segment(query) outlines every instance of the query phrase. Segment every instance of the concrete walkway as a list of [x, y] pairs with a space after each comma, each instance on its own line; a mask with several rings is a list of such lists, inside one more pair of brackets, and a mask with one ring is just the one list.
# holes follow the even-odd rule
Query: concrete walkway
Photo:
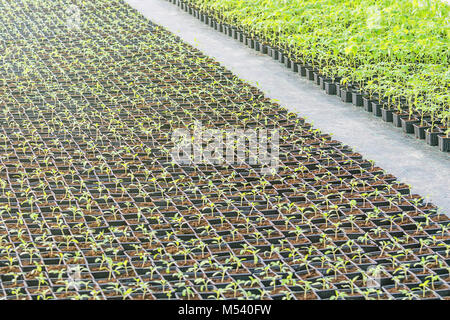
[[334, 138], [352, 147], [366, 158], [374, 160], [376, 164], [397, 177], [400, 181], [411, 185], [413, 192], [430, 198], [434, 204], [442, 208], [445, 213], [450, 214], [450, 155], [439, 151], [436, 147], [431, 147], [387, 123], [350, 104], [343, 103], [336, 97], [328, 96], [316, 86], [300, 77], [266, 55], [260, 54], [237, 41], [207, 26], [169, 2], [162, 0], [125, 0], [153, 22], [166, 28], [206, 54], [214, 58], [239, 77], [261, 89], [267, 96], [276, 100], [286, 108], [304, 117], [317, 128], [327, 133], [333, 134]]

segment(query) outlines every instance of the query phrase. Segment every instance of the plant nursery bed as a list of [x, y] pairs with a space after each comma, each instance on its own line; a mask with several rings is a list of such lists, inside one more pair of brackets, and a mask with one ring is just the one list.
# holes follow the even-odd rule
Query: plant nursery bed
[[[263, 2], [256, 0], [245, 1], [229, 0], [167, 0], [197, 18], [202, 22], [257, 51], [268, 55], [289, 69], [312, 81], [329, 95], [337, 95], [343, 102], [352, 103], [386, 122], [402, 128], [405, 133], [414, 134], [417, 139], [425, 140], [428, 145], [437, 146], [444, 152], [449, 152], [450, 127], [449, 62], [447, 17], [449, 13], [449, 5], [440, 1], [422, 3], [407, 0], [376, 4], [369, 0], [352, 0], [345, 3], [338, 1], [319, 2], [312, 0], [277, 1]], [[416, 130], [413, 126], [422, 127]]]
[[[0, 46], [6, 57], [1, 65], [0, 136], [0, 298], [12, 299], [449, 299], [450, 249], [449, 217], [370, 161], [265, 97], [259, 90], [245, 83], [211, 59], [162, 28], [150, 22], [121, 0], [89, 0], [75, 8], [70, 1], [23, 1], [1, 2]], [[279, 162], [275, 170], [265, 171], [250, 161], [255, 152], [251, 147], [243, 156], [246, 161], [177, 163], [172, 157], [175, 129], [193, 130], [200, 122], [203, 128], [226, 129], [276, 128], [279, 135]], [[77, 10], [82, 11], [82, 19], [77, 20]]]

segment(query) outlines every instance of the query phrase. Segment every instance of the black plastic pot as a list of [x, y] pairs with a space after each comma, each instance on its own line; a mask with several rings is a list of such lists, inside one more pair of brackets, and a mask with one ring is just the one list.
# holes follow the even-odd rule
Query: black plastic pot
[[448, 137], [445, 135], [439, 135], [437, 136], [438, 140], [438, 144], [440, 151], [445, 152], [449, 152], [450, 150], [450, 137]]
[[316, 85], [320, 85], [320, 75], [318, 71], [315, 71], [314, 74], [314, 80], [313, 80]]
[[372, 112], [372, 103], [373, 101], [367, 98], [364, 98], [363, 96], [363, 106], [364, 110], [368, 112]]
[[413, 124], [414, 130], [414, 132], [415, 138], [420, 139], [425, 139], [425, 130], [431, 127], [427, 126], [422, 126], [418, 123], [419, 124]]
[[255, 40], [250, 38], [247, 38], [247, 45], [252, 49], [256, 48], [255, 47]]
[[396, 113], [394, 111], [393, 116], [393, 120], [394, 126], [398, 127], [402, 127], [401, 119], [404, 118], [408, 117], [408, 115], [407, 115]]
[[232, 38], [237, 40], [239, 36], [239, 31], [237, 29], [233, 28], [232, 31]]
[[234, 34], [233, 30], [234, 32], [234, 27], [230, 26], [229, 25], [228, 31], [228, 35], [229, 37], [233, 37], [233, 32]]
[[274, 49], [269, 46], [267, 46], [267, 55], [270, 57], [272, 57], [273, 51], [272, 50]]
[[359, 107], [363, 106], [363, 102], [362, 95], [360, 92], [355, 91], [353, 92], [352, 93], [352, 104]]
[[382, 104], [381, 104], [377, 102], [372, 102], [372, 112], [375, 116], [380, 117], [382, 116], [381, 107], [382, 109]]
[[266, 54], [268, 54], [269, 50], [267, 49], [269, 49], [267, 45], [263, 44], [261, 44], [261, 53]]
[[254, 47], [255, 50], [259, 52], [261, 51], [261, 43], [259, 41], [255, 40]]
[[284, 61], [285, 67], [287, 68], [291, 68], [292, 66], [292, 60], [290, 58], [286, 57]]
[[240, 42], [244, 42], [244, 36], [243, 32], [238, 32], [238, 39]]
[[352, 102], [352, 92], [350, 88], [340, 88], [340, 93], [341, 101], [348, 103]]
[[271, 48], [271, 56], [274, 60], [278, 60], [279, 58], [279, 51], [277, 49]]
[[302, 77], [306, 77], [307, 75], [307, 67], [304, 65], [300, 65], [299, 69], [299, 73]]
[[306, 71], [306, 76], [308, 80], [313, 81], [314, 79], [314, 70], [311, 68], [307, 68]]
[[327, 82], [331, 82], [331, 79], [329, 78], [327, 78], [323, 76], [319, 76], [319, 85], [322, 90], [325, 90], [325, 83]]
[[336, 95], [336, 84], [332, 82], [325, 81], [325, 92], [329, 95]]
[[425, 131], [425, 139], [427, 144], [431, 146], [437, 146], [438, 144], [438, 135], [441, 133], [438, 131], [431, 131], [428, 129], [426, 130]]
[[409, 120], [406, 116], [405, 118], [401, 118], [401, 124], [402, 128], [405, 133], [414, 133], [414, 129], [413, 124], [415, 124], [419, 122], [420, 121], [413, 119], [415, 120]]
[[393, 122], [393, 111], [389, 109], [382, 108], [381, 111], [383, 121], [388, 122]]

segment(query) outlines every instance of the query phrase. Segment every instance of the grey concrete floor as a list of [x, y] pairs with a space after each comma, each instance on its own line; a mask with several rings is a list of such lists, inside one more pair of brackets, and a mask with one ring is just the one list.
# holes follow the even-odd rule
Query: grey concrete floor
[[341, 102], [337, 97], [328, 96], [316, 86], [283, 66], [266, 55], [261, 54], [247, 47], [241, 43], [207, 26], [169, 2], [162, 0], [125, 0], [153, 22], [164, 27], [201, 51], [219, 62], [242, 79], [260, 88], [266, 95], [291, 111], [299, 114], [324, 132], [332, 134], [334, 138], [348, 145], [368, 159], [374, 160], [376, 164], [395, 176], [402, 182], [411, 185], [413, 192], [429, 198], [436, 205], [442, 208], [443, 212], [450, 214], [450, 155], [439, 151], [436, 147], [431, 147], [387, 123], [350, 104]]

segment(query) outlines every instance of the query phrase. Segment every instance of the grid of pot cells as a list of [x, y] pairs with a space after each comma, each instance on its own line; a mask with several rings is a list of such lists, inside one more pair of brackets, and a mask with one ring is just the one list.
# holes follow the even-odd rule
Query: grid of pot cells
[[[238, 79], [218, 64], [160, 27], [154, 25], [121, 1], [84, 1], [78, 26], [66, 22], [74, 10], [69, 1], [29, 1], [0, 2], [1, 97], [0, 102], [0, 297], [8, 299], [225, 299], [335, 299], [371, 298], [375, 299], [426, 298], [446, 299], [449, 295], [449, 220], [447, 216], [373, 163], [264, 97], [261, 92]], [[171, 133], [176, 128], [190, 128], [195, 121], [212, 128], [278, 128], [280, 133], [280, 168], [275, 174], [261, 175], [257, 167], [244, 164], [202, 165], [177, 165], [170, 159]]]

